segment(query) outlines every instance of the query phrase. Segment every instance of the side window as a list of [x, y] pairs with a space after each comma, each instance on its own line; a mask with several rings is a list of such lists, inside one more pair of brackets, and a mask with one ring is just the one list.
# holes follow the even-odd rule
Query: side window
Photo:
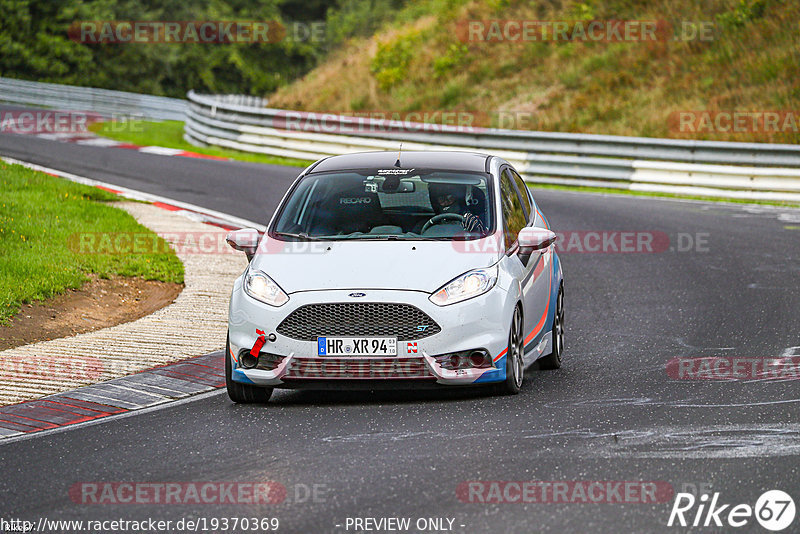
[[528, 221], [532, 221], [533, 215], [532, 210], [533, 210], [530, 198], [527, 187], [524, 181], [519, 174], [514, 171], [509, 169], [512, 176], [515, 182], [520, 193], [523, 205], [528, 216]]
[[500, 185], [501, 201], [505, 225], [504, 226], [506, 242], [506, 246], [509, 248], [517, 241], [517, 237], [520, 231], [526, 224], [526, 215], [519, 196], [512, 180], [509, 175], [508, 171], [504, 171], [501, 175]]

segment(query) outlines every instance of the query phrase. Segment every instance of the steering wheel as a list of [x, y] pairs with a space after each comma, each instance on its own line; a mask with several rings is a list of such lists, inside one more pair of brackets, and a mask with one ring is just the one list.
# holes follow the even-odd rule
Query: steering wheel
[[421, 235], [432, 226], [438, 224], [440, 224], [448, 220], [453, 221], [457, 221], [463, 223], [464, 219], [463, 215], [456, 213], [442, 213], [433, 217], [425, 223], [420, 232]]

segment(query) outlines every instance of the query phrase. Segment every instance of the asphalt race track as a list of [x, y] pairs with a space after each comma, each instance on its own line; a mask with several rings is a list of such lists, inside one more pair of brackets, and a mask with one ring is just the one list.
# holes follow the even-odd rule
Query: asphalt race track
[[[0, 155], [25, 161], [145, 192], [205, 207], [217, 206], [218, 211], [264, 224], [280, 200], [287, 187], [303, 169], [298, 167], [287, 167], [241, 162], [230, 162], [144, 154], [131, 150], [97, 147], [50, 141], [30, 135], [0, 134]], [[0, 105], [0, 111], [26, 109]]]
[[[630, 231], [658, 236], [658, 251], [625, 253], [563, 250], [574, 234], [567, 234], [561, 253], [566, 283], [566, 351], [562, 370], [528, 372], [520, 395], [499, 398], [471, 390], [411, 392], [302, 392], [278, 390], [266, 406], [236, 406], [221, 392], [125, 417], [0, 444], [0, 507], [4, 515], [27, 519], [162, 519], [240, 517], [279, 518], [279, 532], [355, 532], [351, 518], [452, 518], [452, 532], [685, 532], [667, 524], [676, 492], [705, 488], [706, 493], [719, 492], [720, 503], [753, 505], [765, 490], [782, 489], [800, 501], [800, 382], [791, 379], [687, 380], [666, 371], [673, 358], [718, 357], [748, 359], [800, 355], [800, 210], [533, 190], [554, 230], [608, 232]], [[48, 141], [27, 136], [0, 135], [0, 154], [214, 209], [263, 223], [299, 169], [168, 157]], [[246, 482], [274, 481], [286, 488], [286, 499], [276, 504], [88, 504], [69, 492], [76, 484], [109, 482], [156, 483], [205, 481]], [[576, 497], [556, 502], [468, 502], [480, 499], [462, 491], [468, 481], [608, 481], [655, 482], [671, 490], [653, 502], [587, 502]], [[746, 527], [725, 531], [765, 532], [752, 517]], [[686, 517], [693, 521], [696, 507]]]

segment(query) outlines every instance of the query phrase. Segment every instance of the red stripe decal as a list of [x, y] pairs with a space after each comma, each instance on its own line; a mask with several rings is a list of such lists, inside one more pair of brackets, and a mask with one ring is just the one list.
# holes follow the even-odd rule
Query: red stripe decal
[[[550, 269], [550, 274], [548, 290], [548, 303], [539, 321], [533, 331], [525, 338], [524, 343], [525, 344], [529, 343], [541, 330], [545, 323], [551, 298], [552, 282], [552, 269]], [[534, 274], [534, 279], [544, 268], [544, 262], [542, 261], [535, 269]], [[504, 356], [507, 351], [507, 347], [496, 357], [492, 360], [495, 362]]]
[[552, 282], [552, 269], [550, 269], [550, 273], [548, 289], [548, 303], [539, 321], [533, 331], [528, 335], [524, 341], [524, 345], [528, 343], [540, 332], [544, 325], [546, 320], [547, 314], [549, 310], [549, 306], [551, 298]]

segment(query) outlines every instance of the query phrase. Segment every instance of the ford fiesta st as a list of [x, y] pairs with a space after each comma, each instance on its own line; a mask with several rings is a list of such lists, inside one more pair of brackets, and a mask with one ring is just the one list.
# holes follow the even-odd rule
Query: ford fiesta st
[[229, 328], [225, 362], [228, 395], [235, 402], [267, 402], [274, 388], [308, 388], [453, 386], [494, 384], [501, 392], [519, 393], [526, 366], [539, 359], [541, 368], [559, 368], [562, 359], [564, 314], [562, 269], [554, 244], [556, 237], [520, 176], [508, 162], [490, 155], [455, 152], [370, 152], [323, 158], [303, 171], [282, 200], [262, 237], [255, 228], [230, 232], [227, 243], [248, 255], [250, 265], [234, 283], [229, 310]]

